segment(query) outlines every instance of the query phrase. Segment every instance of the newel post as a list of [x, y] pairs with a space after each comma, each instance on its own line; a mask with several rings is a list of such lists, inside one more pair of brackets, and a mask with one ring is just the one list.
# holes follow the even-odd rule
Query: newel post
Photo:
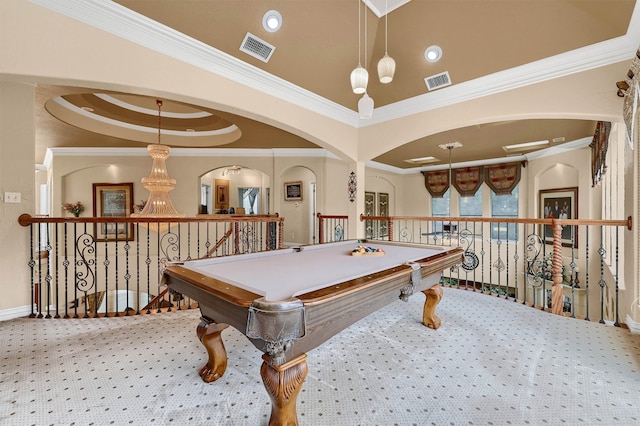
[[563, 289], [562, 284], [563, 280], [562, 271], [562, 226], [556, 219], [552, 220], [553, 238], [553, 256], [552, 263], [553, 279], [551, 303], [551, 310], [553, 314], [562, 315], [563, 313]]

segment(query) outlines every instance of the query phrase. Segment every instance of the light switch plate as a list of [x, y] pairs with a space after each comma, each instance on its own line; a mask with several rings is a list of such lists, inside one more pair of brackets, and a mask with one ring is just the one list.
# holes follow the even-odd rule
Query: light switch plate
[[4, 202], [7, 203], [20, 203], [21, 201], [21, 193], [17, 192], [5, 192], [4, 195]]

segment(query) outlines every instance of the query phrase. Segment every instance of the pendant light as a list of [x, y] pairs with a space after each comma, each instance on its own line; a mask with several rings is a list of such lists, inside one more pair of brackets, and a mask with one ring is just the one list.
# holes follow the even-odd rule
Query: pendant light
[[396, 65], [394, 59], [389, 56], [387, 51], [388, 45], [387, 39], [388, 29], [388, 0], [385, 0], [385, 7], [386, 8], [385, 15], [385, 54], [383, 58], [378, 62], [378, 73], [380, 82], [384, 84], [390, 83], [393, 79], [394, 74]]
[[361, 0], [357, 0], [358, 2], [358, 21], [358, 65], [352, 72], [350, 77], [352, 89], [355, 94], [362, 94], [366, 92], [368, 83], [368, 73], [366, 69], [362, 67], [360, 59], [361, 49], [361, 29], [360, 25], [361, 19]]
[[[363, 96], [358, 103], [358, 111], [360, 119], [368, 119], [372, 117], [374, 108], [374, 100], [370, 97], [366, 91]], [[364, 60], [367, 64], [367, 24], [366, 9], [365, 12], [365, 49]]]

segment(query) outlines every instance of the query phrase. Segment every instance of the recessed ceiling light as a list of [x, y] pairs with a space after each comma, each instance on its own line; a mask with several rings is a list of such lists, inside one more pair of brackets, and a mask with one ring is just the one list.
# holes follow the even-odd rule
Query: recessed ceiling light
[[425, 58], [428, 62], [436, 62], [441, 59], [443, 53], [441, 48], [439, 46], [433, 45], [431, 46], [430, 46], [426, 49], [424, 54]]
[[541, 140], [543, 141], [539, 141], [517, 144], [503, 146], [503, 149], [508, 152], [516, 150], [521, 150], [519, 151], [535, 149], [537, 147], [544, 145], [548, 145], [550, 141], [546, 140]]
[[436, 162], [437, 162], [441, 161], [432, 156], [428, 156], [426, 157], [414, 158], [406, 160], [403, 161], [414, 164], [424, 164]]
[[90, 107], [84, 106], [80, 108], [88, 112], [94, 112], [94, 109]]
[[275, 32], [279, 30], [282, 24], [282, 16], [278, 11], [274, 10], [270, 10], [264, 14], [262, 22], [264, 27], [266, 31], [271, 32]]

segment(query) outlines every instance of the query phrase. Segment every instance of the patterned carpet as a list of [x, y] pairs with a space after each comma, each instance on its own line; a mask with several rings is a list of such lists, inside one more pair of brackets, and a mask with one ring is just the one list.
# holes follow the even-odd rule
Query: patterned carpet
[[[421, 325], [423, 294], [415, 294], [408, 303], [398, 301], [350, 327], [321, 346], [309, 352], [309, 372], [298, 398], [297, 408], [300, 425], [583, 425], [640, 425], [640, 337], [623, 329], [548, 314], [513, 302], [462, 290], [447, 289], [437, 310], [444, 324], [436, 332]], [[213, 383], [204, 383], [196, 371], [206, 362], [206, 353], [195, 334], [200, 312], [195, 310], [166, 314], [103, 319], [51, 320], [17, 319], [0, 323], [0, 390], [0, 425], [267, 425], [270, 412], [270, 402], [259, 375], [260, 354], [238, 331], [228, 328], [222, 333], [230, 360], [225, 377]]]

